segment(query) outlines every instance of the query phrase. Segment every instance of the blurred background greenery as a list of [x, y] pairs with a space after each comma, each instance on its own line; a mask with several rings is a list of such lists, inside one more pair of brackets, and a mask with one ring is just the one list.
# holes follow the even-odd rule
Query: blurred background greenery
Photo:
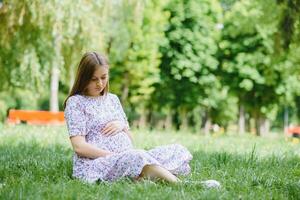
[[212, 129], [225, 132], [233, 130], [242, 134], [249, 132], [259, 135], [267, 134], [271, 131], [281, 131], [290, 124], [298, 124], [300, 114], [300, 0], [294, 0], [78, 0], [0, 0], [0, 119], [4, 123], [9, 108], [53, 111], [62, 110], [62, 104], [72, 85], [77, 64], [85, 51], [96, 51], [107, 55], [110, 61], [110, 91], [118, 95], [122, 102], [132, 127], [190, 131], [207, 135]]

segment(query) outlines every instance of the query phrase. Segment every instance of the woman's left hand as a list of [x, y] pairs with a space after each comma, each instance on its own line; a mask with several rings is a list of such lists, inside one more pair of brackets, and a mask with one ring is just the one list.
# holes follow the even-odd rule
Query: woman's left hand
[[120, 122], [122, 121], [115, 120], [117, 121], [112, 121], [106, 124], [106, 125], [102, 131], [101, 130], [102, 134], [103, 134], [107, 136], [111, 136], [115, 135], [121, 131], [122, 131], [124, 127], [124, 123]]

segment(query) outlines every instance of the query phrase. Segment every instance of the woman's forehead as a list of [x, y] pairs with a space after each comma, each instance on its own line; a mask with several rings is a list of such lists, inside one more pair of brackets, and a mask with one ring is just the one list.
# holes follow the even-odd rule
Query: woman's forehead
[[97, 67], [93, 74], [93, 76], [99, 77], [104, 75], [108, 74], [108, 68], [104, 67]]

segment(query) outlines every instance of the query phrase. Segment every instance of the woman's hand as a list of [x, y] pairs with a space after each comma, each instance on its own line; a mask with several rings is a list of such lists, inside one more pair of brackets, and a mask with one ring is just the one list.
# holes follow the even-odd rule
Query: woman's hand
[[102, 134], [103, 134], [107, 136], [111, 136], [115, 135], [124, 129], [125, 126], [123, 122], [116, 120], [117, 121], [112, 121], [106, 124], [106, 125], [102, 131], [101, 130]]

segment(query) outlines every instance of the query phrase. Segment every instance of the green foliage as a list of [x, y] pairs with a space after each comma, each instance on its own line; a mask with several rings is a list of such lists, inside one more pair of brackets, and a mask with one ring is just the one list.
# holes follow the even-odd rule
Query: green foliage
[[[238, 106], [243, 105], [250, 118], [267, 118], [279, 122], [282, 109], [287, 106], [294, 110], [292, 118], [297, 120], [298, 100], [300, 88], [299, 29], [299, 1], [225, 0], [176, 0], [160, 1], [150, 0], [140, 1], [98, 0], [92, 1], [70, 0], [61, 1], [55, 0], [30, 1], [2, 0], [0, 10], [0, 90], [1, 94], [0, 103], [1, 120], [5, 120], [6, 110], [11, 107], [26, 109], [48, 109], [51, 73], [53, 68], [59, 69], [59, 106], [67, 94], [74, 80], [75, 70], [82, 54], [87, 51], [97, 51], [106, 54], [110, 60], [111, 91], [119, 95], [131, 120], [146, 119], [152, 123], [173, 120], [177, 127], [181, 124], [192, 126], [204, 126], [205, 119], [226, 126], [237, 120]], [[22, 99], [18, 90], [30, 91], [28, 98]], [[6, 98], [12, 94], [11, 100]]]
[[48, 53], [51, 53], [50, 49], [49, 40], [41, 37], [45, 32], [42, 24], [39, 24], [40, 17], [39, 14], [43, 12], [43, 9], [37, 9], [41, 3], [37, 2], [33, 2], [25, 1], [21, 3], [18, 1], [4, 1], [1, 9], [0, 10], [0, 26], [5, 28], [0, 28], [0, 55], [1, 53], [0, 64], [1, 79], [0, 89], [6, 89], [10, 87], [20, 87], [32, 89], [35, 88], [42, 83], [47, 75], [46, 61], [48, 57], [44, 49], [48, 49]]
[[[224, 29], [222, 32], [222, 39], [220, 43], [221, 59], [223, 60], [221, 68], [223, 73], [225, 84], [229, 86], [231, 92], [239, 98], [239, 104], [245, 105], [250, 113], [256, 118], [263, 114], [265, 116], [272, 111], [274, 105], [278, 103], [278, 95], [276, 91], [282, 80], [282, 75], [280, 69], [274, 67], [274, 42], [273, 38], [277, 29], [278, 19], [271, 13], [266, 20], [264, 14], [267, 8], [259, 1], [248, 1], [246, 0], [235, 3], [229, 12], [226, 13], [224, 20]], [[277, 12], [275, 3], [271, 1], [266, 2], [268, 9]], [[251, 98], [251, 102], [246, 100]]]
[[300, 36], [299, 32], [299, 28], [300, 24], [299, 25], [300, 14], [299, 9], [300, 5], [300, 1], [298, 0], [289, 0], [291, 1], [278, 0], [277, 2], [280, 6], [282, 9], [281, 17], [280, 22], [279, 31], [281, 35], [280, 40], [281, 41], [281, 45], [284, 49], [288, 49], [290, 44], [296, 41], [299, 43]]
[[217, 42], [219, 35], [219, 30], [215, 27], [221, 21], [221, 9], [217, 1], [172, 1], [167, 5], [166, 10], [170, 13], [169, 24], [165, 33], [167, 38], [167, 42], [161, 45], [162, 60], [161, 67], [161, 81], [157, 86], [157, 91], [154, 98], [160, 99], [163, 106], [165, 105], [184, 113], [195, 108], [199, 104], [207, 108], [216, 107], [220, 99], [221, 87], [218, 79], [214, 73], [218, 66], [218, 62], [215, 57], [217, 50]]
[[107, 13], [109, 13], [106, 19], [103, 23], [104, 29], [104, 36], [107, 45], [106, 50], [109, 55], [111, 64], [111, 88], [122, 97], [122, 100], [134, 105], [133, 110], [141, 111], [149, 101], [150, 96], [154, 91], [153, 84], [159, 81], [159, 71], [158, 66], [160, 62], [160, 54], [158, 48], [160, 41], [164, 39], [163, 30], [166, 23], [167, 16], [162, 10], [163, 3], [159, 1], [123, 1], [120, 3], [107, 5]]

